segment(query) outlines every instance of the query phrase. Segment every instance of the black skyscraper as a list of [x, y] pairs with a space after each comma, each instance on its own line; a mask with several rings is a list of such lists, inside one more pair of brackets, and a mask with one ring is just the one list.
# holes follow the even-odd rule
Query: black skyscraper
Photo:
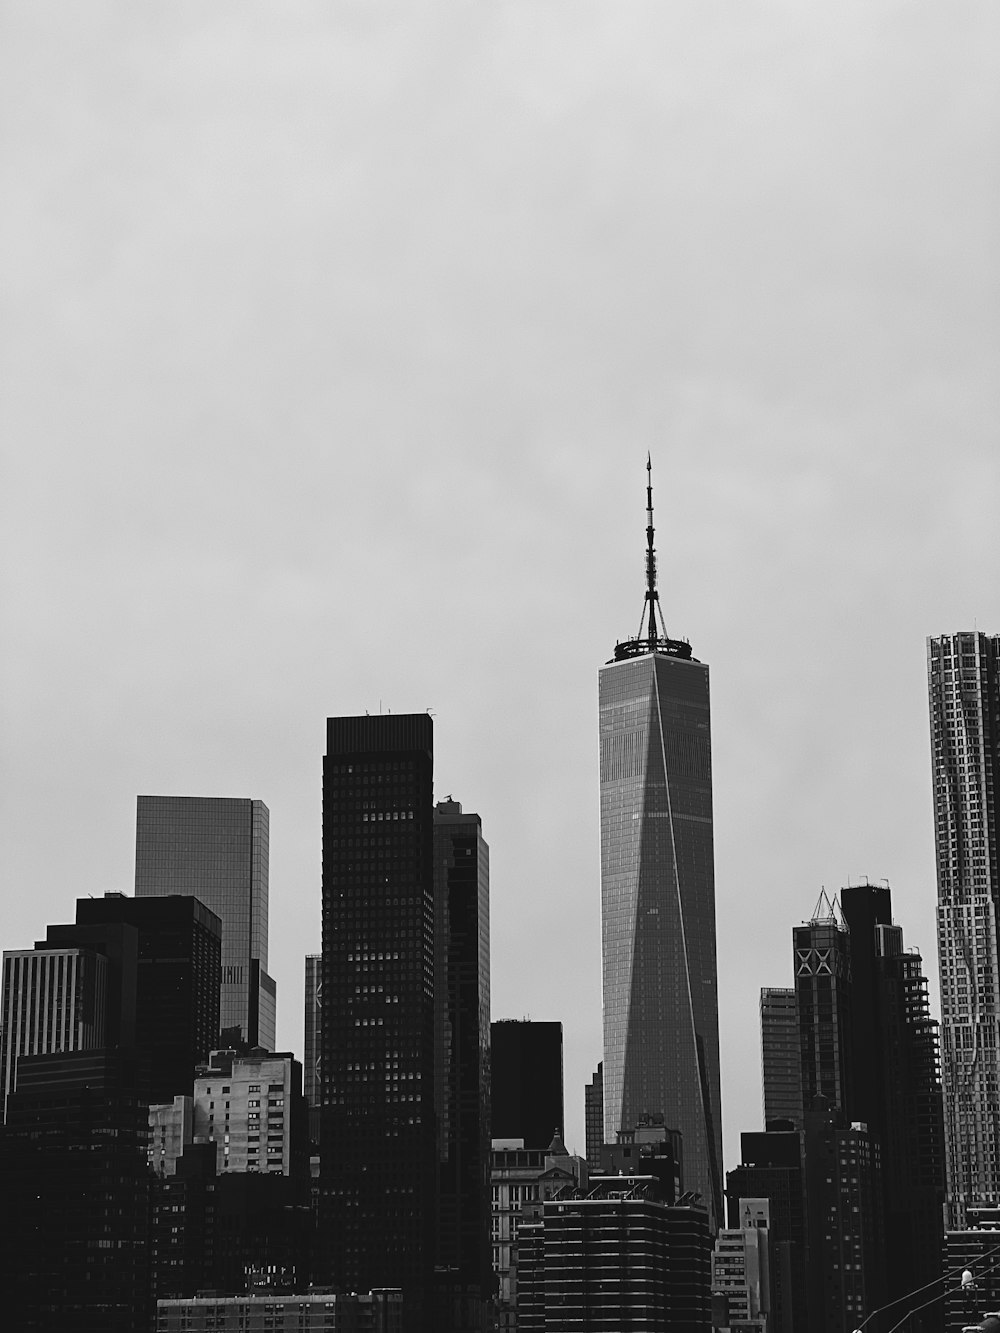
[[902, 928], [893, 924], [889, 886], [865, 885], [841, 889], [840, 904], [850, 941], [852, 1008], [851, 1058], [853, 1097], [844, 1109], [852, 1121], [865, 1123], [880, 1151], [882, 1199], [886, 1246], [885, 1267], [887, 1296], [894, 1300], [931, 1279], [940, 1269], [944, 1241], [942, 1215], [945, 1182], [944, 1130], [939, 1067], [937, 1022], [930, 1017], [928, 993], [920, 955], [904, 951]]
[[423, 1327], [435, 1257], [437, 1163], [435, 1109], [435, 917], [433, 859], [433, 725], [429, 714], [329, 718], [323, 782], [322, 974], [324, 1002], [321, 1048], [321, 1226], [329, 1279], [342, 1290], [366, 1291], [374, 1287], [402, 1286], [407, 1296], [409, 1328]]
[[561, 1023], [504, 1020], [493, 1023], [491, 1031], [492, 1091], [492, 1137], [496, 1139], [522, 1138], [526, 1149], [547, 1149], [556, 1133], [562, 1134], [564, 1128], [563, 1039]]
[[[904, 951], [902, 929], [892, 923], [889, 887], [865, 885], [842, 889], [839, 908], [823, 893], [810, 921], [794, 929], [795, 1003], [799, 1030], [805, 1134], [806, 1227], [810, 1288], [835, 1327], [834, 1310], [855, 1321], [887, 1300], [897, 1300], [941, 1272], [944, 1154], [937, 1025], [931, 1018], [920, 954]], [[837, 1174], [846, 1161], [851, 1168], [847, 1175]], [[914, 1329], [923, 1316], [914, 1313]]]
[[148, 1211], [150, 1180], [146, 1160], [148, 1110], [142, 1069], [133, 1052], [103, 1049], [22, 1056], [18, 1063], [17, 1088], [8, 1098], [6, 1125], [0, 1135], [0, 1176], [3, 1182], [3, 1205], [0, 1209], [0, 1270], [4, 1327], [19, 1330], [72, 1330], [76, 1333], [135, 1333], [150, 1327], [148, 1255]]
[[489, 977], [489, 877], [488, 852], [477, 813], [463, 814], [461, 804], [450, 799], [437, 803], [434, 815], [434, 867], [437, 941], [435, 974], [436, 1020], [435, 1045], [437, 1069], [436, 1110], [439, 1130], [438, 1285], [436, 1328], [475, 1328], [491, 1292], [490, 1215], [490, 1000]]
[[103, 898], [77, 900], [76, 926], [59, 928], [72, 937], [82, 931], [122, 923], [135, 927], [138, 934], [135, 1044], [149, 1060], [150, 1103], [170, 1102], [176, 1095], [191, 1094], [196, 1066], [206, 1061], [219, 1033], [221, 966], [221, 920], [194, 896], [130, 898], [120, 894], [106, 894]]

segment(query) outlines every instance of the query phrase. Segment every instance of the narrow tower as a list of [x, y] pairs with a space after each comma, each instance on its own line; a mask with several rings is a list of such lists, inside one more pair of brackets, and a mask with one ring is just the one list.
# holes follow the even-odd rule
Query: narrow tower
[[701, 1193], [714, 1227], [722, 1223], [720, 1094], [709, 690], [709, 667], [693, 658], [689, 643], [668, 637], [660, 612], [654, 539], [651, 463], [647, 458], [646, 588], [638, 635], [615, 645], [614, 657], [599, 673], [604, 1047], [604, 1137], [612, 1143], [618, 1131], [634, 1129], [642, 1115], [658, 1116], [683, 1135], [683, 1188]]
[[928, 639], [928, 671], [938, 904], [938, 931], [942, 1024], [942, 1075], [944, 1092], [948, 1227], [962, 1229], [969, 1206], [1000, 1203], [1000, 1116], [997, 1106], [1000, 1066], [1000, 843], [998, 836], [998, 801], [1000, 797], [1000, 636], [965, 632]]

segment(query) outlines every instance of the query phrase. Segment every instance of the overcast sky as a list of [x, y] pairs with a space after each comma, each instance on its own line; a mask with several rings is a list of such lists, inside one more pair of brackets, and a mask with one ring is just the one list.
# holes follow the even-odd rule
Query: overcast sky
[[0, 3], [0, 252], [3, 396], [2, 948], [27, 947], [86, 894], [132, 889], [136, 793], [255, 796], [271, 808], [271, 970], [278, 982], [279, 1044], [302, 1051], [302, 955], [319, 950], [320, 780], [327, 714], [434, 710], [437, 791], [480, 813], [491, 852], [493, 1014], [564, 1022], [568, 1141], [583, 1151], [583, 1086], [601, 1055], [597, 670], [642, 614], [646, 450], [652, 451], [662, 603], [668, 629], [711, 666], [724, 1117], [727, 1167], [737, 1162], [739, 1132], [760, 1127], [758, 988], [791, 984], [791, 934], [825, 887], [888, 878], [897, 921], [937, 975], [924, 636], [976, 627], [998, 632], [1000, 11], [994, 3], [494, 3], [408, 4], [40, 3]]

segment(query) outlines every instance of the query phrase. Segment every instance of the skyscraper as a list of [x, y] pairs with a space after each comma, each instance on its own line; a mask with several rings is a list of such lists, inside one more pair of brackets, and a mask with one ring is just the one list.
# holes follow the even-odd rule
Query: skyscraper
[[148, 1108], [145, 1077], [134, 1049], [69, 1050], [24, 1056], [19, 1062], [17, 1086], [8, 1098], [7, 1119], [0, 1136], [0, 1178], [3, 1182], [3, 1206], [0, 1210], [0, 1270], [4, 1327], [20, 1330], [74, 1329], [77, 1333], [132, 1333], [150, 1328], [148, 1220], [150, 1181], [147, 1165]]
[[322, 1027], [322, 957], [319, 953], [305, 956], [303, 1083], [303, 1092], [308, 1106], [309, 1136], [315, 1152], [319, 1150], [321, 1114], [320, 1051]]
[[760, 1007], [764, 1128], [771, 1122], [777, 1120], [790, 1121], [797, 1129], [802, 1127], [802, 1094], [800, 1044], [795, 989], [767, 987], [761, 990]]
[[804, 1111], [809, 1111], [815, 1097], [822, 1095], [847, 1115], [853, 1108], [853, 1082], [850, 935], [838, 919], [836, 908], [823, 890], [810, 920], [793, 929], [795, 988], [801, 1055], [801, 1080]]
[[87, 947], [37, 947], [33, 950], [6, 951], [3, 955], [3, 989], [0, 1024], [0, 1120], [4, 1118], [6, 1101], [15, 1088], [18, 1059], [24, 1056], [101, 1049], [107, 1043], [109, 962], [105, 954]]
[[450, 798], [435, 805], [433, 827], [436, 957], [434, 986], [436, 1014], [435, 1028], [436, 1108], [439, 1139], [438, 1225], [439, 1327], [472, 1328], [489, 1300], [492, 1282], [490, 1242], [490, 1067], [489, 852], [477, 813], [463, 813], [461, 803]]
[[491, 1031], [492, 1101], [491, 1134], [494, 1139], [522, 1139], [525, 1149], [545, 1149], [564, 1128], [563, 1071], [563, 1035], [561, 1022], [502, 1020], [493, 1023]]
[[618, 1131], [632, 1129], [644, 1115], [663, 1115], [665, 1125], [683, 1133], [684, 1187], [702, 1194], [713, 1226], [722, 1221], [720, 1095], [709, 686], [708, 666], [694, 659], [688, 642], [668, 638], [662, 625], [656, 583], [651, 473], [647, 462], [647, 586], [638, 637], [616, 644], [613, 660], [601, 669], [599, 679], [605, 1140], [613, 1143]]
[[928, 671], [938, 904], [938, 939], [942, 1020], [942, 1073], [944, 1093], [948, 1225], [963, 1228], [967, 1207], [1000, 1200], [1000, 995], [998, 803], [1000, 799], [1000, 638], [976, 631], [928, 639]]
[[[889, 885], [866, 883], [841, 890], [839, 904], [822, 891], [810, 920], [793, 929], [794, 1015], [797, 1021], [803, 1115], [805, 1138], [810, 1284], [821, 1281], [831, 1310], [834, 1290], [846, 1313], [857, 1321], [859, 1303], [867, 1313], [887, 1299], [898, 1302], [940, 1270], [943, 1157], [937, 1024], [931, 1019], [920, 954], [904, 951], [902, 927], [893, 924]], [[853, 1154], [854, 1185], [871, 1197], [871, 1208], [846, 1204], [839, 1224], [839, 1250], [830, 1243], [831, 1174], [824, 1160], [842, 1150]], [[771, 1057], [772, 1087], [768, 1089], [767, 1023], [761, 1025], [765, 1051], [765, 1103], [785, 1081], [784, 1058]], [[772, 1015], [772, 1044], [788, 1022]], [[782, 1005], [785, 992], [763, 992]]]
[[433, 858], [433, 722], [428, 714], [330, 718], [327, 723], [327, 750], [323, 766], [321, 1141], [320, 1221], [330, 1280], [339, 1289], [361, 1291], [387, 1286], [404, 1288], [410, 1328], [424, 1325], [435, 1258], [437, 1131], [435, 1116], [435, 915]]
[[489, 855], [478, 814], [465, 813], [457, 800], [432, 804], [433, 724], [429, 714], [328, 718], [323, 794], [322, 1014], [319, 1069], [321, 1108], [320, 1221], [332, 1284], [347, 1290], [402, 1286], [406, 1331], [434, 1329], [436, 1333], [484, 1327], [491, 1280], [489, 1240]]
[[222, 920], [222, 981], [220, 1003], [220, 1028], [250, 1045], [273, 1049], [275, 1041], [275, 984], [268, 974], [268, 900], [269, 812], [264, 802], [248, 799], [139, 796], [137, 801], [135, 897], [181, 895], [197, 897]]
[[319, 1047], [321, 1035], [322, 1011], [321, 954], [305, 956], [304, 1022], [303, 1092], [311, 1108], [319, 1105], [320, 1087], [319, 1073], [320, 1063]]
[[76, 926], [49, 927], [48, 939], [69, 943], [122, 924], [135, 928], [137, 937], [135, 1044], [150, 1058], [149, 1102], [166, 1104], [176, 1096], [190, 1093], [197, 1066], [206, 1061], [219, 1033], [221, 922], [199, 899], [181, 895], [141, 899], [109, 892], [101, 898], [77, 899]]

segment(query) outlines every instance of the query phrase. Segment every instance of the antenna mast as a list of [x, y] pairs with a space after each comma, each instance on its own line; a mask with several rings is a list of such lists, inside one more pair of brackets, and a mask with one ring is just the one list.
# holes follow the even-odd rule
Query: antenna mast
[[[643, 616], [640, 621], [638, 638], [642, 638], [642, 623], [648, 613], [647, 635], [648, 651], [653, 652], [657, 650], [658, 628], [662, 627], [662, 612], [659, 617], [660, 627], [657, 623], [658, 595], [656, 584], [656, 560], [654, 542], [653, 506], [651, 476], [651, 456], [647, 452], [647, 522], [646, 533], [647, 541], [646, 564], [647, 583]], [[663, 637], [667, 637], [664, 628]]]
[[659, 602], [656, 561], [651, 472], [651, 455], [647, 452], [646, 559], [646, 584], [643, 609], [636, 638], [618, 642], [615, 647], [615, 661], [655, 653], [664, 654], [686, 660], [691, 660], [691, 647], [687, 641], [670, 639], [667, 634]]

